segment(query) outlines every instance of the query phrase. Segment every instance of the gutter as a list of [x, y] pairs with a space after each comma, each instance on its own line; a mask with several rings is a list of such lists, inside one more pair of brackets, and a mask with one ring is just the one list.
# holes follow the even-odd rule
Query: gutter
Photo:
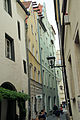
[[26, 8], [24, 6], [20, 0], [16, 0], [17, 3], [18, 1], [18, 3], [22, 8], [25, 12], [27, 16], [28, 15], [29, 17], [30, 13], [31, 12], [28, 12]]

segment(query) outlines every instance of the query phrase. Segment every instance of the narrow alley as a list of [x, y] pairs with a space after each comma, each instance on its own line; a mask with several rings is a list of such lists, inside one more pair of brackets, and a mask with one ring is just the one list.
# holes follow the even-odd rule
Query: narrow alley
[[68, 120], [68, 118], [66, 114], [66, 113], [62, 114], [61, 113], [60, 117], [56, 117], [54, 114], [49, 116], [48, 116], [47, 120]]
[[0, 0], [0, 120], [80, 120], [80, 17], [78, 13], [80, 6], [80, 0]]

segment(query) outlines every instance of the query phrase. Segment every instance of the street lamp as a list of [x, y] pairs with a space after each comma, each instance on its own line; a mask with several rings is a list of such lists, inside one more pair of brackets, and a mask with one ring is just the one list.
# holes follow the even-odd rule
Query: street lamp
[[49, 65], [49, 67], [50, 65], [52, 69], [53, 68], [55, 64], [55, 57], [53, 56], [49, 56], [51, 57], [47, 57], [47, 58]]
[[65, 67], [63, 65], [55, 66], [55, 56], [49, 56], [51, 57], [47, 57], [47, 58], [49, 65], [50, 66], [52, 67], [50, 68], [54, 68]]

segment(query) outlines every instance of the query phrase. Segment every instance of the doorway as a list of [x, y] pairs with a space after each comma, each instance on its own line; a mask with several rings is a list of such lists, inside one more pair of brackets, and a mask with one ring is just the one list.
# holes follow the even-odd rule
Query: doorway
[[[15, 120], [16, 118], [16, 100], [6, 99], [2, 99], [2, 101], [0, 103], [0, 120]], [[15, 87], [10, 83], [8, 82], [6, 82], [2, 84], [1, 87], [7, 89], [11, 90], [16, 91]]]

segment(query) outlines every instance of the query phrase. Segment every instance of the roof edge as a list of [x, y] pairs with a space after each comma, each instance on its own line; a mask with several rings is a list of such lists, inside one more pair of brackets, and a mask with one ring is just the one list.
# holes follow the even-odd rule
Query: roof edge
[[29, 16], [30, 14], [30, 12], [28, 12], [20, 0], [16, 0], [16, 2], [18, 2], [21, 7], [22, 7], [26, 14], [27, 15]]

